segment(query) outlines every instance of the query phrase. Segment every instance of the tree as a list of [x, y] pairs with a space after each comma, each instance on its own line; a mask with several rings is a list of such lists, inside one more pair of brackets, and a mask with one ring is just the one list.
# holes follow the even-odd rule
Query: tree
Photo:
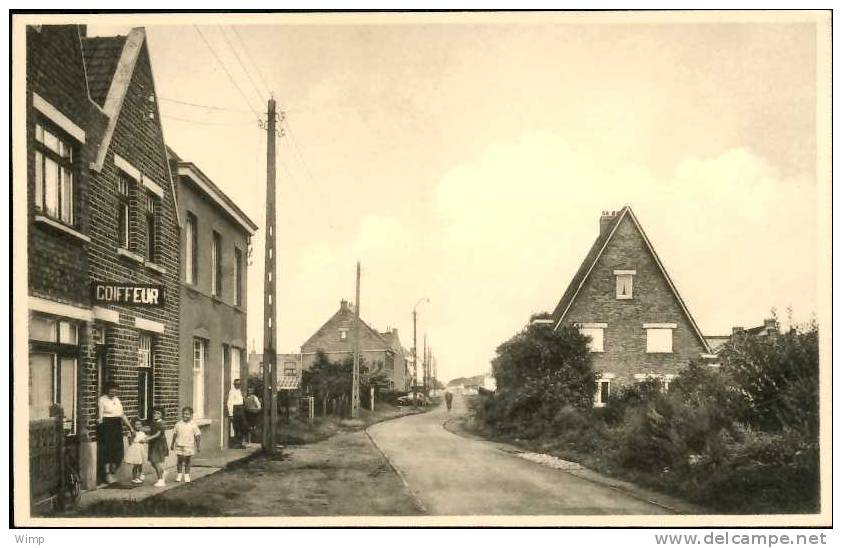
[[746, 334], [736, 336], [720, 350], [724, 372], [732, 379], [742, 395], [744, 406], [744, 420], [756, 428], [768, 431], [779, 431], [788, 427], [798, 431], [805, 440], [816, 440], [818, 435], [819, 395], [818, 327], [814, 321], [806, 326], [791, 329], [785, 333], [759, 337]]
[[587, 347], [588, 338], [570, 325], [556, 331], [548, 324], [530, 324], [527, 328], [499, 346], [492, 365], [497, 384], [492, 415], [501, 420], [530, 421], [536, 419], [551, 420], [559, 410], [568, 407], [584, 412], [590, 412], [597, 378], [593, 370], [589, 351]]

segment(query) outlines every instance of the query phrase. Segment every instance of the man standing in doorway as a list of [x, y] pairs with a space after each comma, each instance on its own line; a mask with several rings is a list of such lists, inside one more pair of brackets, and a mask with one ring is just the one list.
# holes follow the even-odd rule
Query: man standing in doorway
[[244, 448], [243, 440], [247, 428], [244, 407], [244, 401], [241, 389], [241, 383], [240, 379], [235, 379], [228, 395], [227, 402], [228, 416], [234, 431], [234, 448]]

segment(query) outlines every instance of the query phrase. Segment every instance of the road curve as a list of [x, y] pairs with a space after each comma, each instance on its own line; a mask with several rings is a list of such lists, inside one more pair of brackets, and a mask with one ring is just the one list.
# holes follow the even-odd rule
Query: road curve
[[[567, 473], [530, 462], [499, 449], [499, 444], [483, 440], [467, 439], [447, 431], [442, 426], [448, 415], [443, 405], [433, 411], [373, 425], [368, 430], [369, 435], [403, 476], [409, 487], [432, 515], [605, 515], [609, 514], [642, 515], [669, 514], [667, 510], [606, 486], [594, 483]], [[453, 413], [464, 412], [464, 401], [455, 397]]]

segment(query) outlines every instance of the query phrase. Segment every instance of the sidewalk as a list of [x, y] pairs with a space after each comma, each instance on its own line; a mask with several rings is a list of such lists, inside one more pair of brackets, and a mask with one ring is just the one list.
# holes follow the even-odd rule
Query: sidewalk
[[[110, 485], [103, 485], [96, 489], [82, 493], [78, 507], [80, 509], [101, 501], [140, 501], [180, 486], [185, 485], [175, 481], [176, 475], [176, 466], [166, 468], [166, 487], [153, 487], [158, 478], [150, 465], [144, 465], [145, 483], [138, 485], [132, 484], [130, 480], [129, 467], [124, 465], [118, 475], [120, 481]], [[191, 480], [194, 481], [219, 471], [232, 463], [244, 460], [249, 458], [260, 450], [260, 444], [252, 444], [243, 449], [232, 449], [228, 448], [197, 455], [193, 457], [191, 467]]]

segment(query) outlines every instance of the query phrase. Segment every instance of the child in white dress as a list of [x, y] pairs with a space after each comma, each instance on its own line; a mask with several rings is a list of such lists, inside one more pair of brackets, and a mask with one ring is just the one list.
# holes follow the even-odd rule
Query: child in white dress
[[134, 420], [134, 427], [135, 433], [131, 443], [125, 453], [124, 462], [133, 466], [132, 471], [132, 484], [143, 484], [142, 473], [143, 464], [146, 460], [146, 452], [147, 436], [143, 429], [143, 422], [139, 419]]

